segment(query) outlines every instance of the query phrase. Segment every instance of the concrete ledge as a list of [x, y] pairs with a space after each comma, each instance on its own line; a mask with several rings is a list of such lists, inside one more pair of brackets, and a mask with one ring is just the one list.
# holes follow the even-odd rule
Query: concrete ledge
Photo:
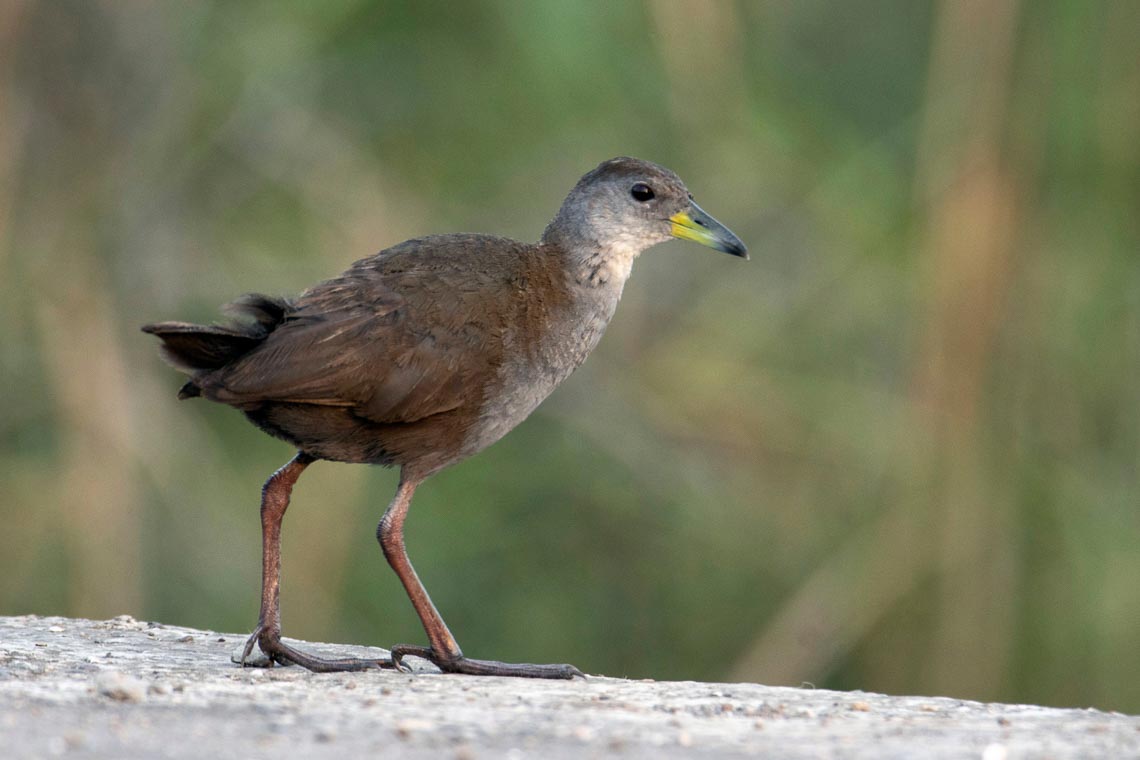
[[[632, 681], [600, 677], [567, 683], [441, 675], [424, 670], [413, 675], [389, 671], [319, 675], [296, 668], [240, 669], [229, 658], [245, 637], [137, 621], [125, 616], [106, 621], [0, 616], [0, 754], [4, 757], [338, 758], [374, 756], [418, 758], [611, 757], [641, 758], [770, 756], [785, 758], [1048, 758], [1140, 757], [1140, 717], [1096, 711], [774, 687], [751, 684]], [[384, 650], [301, 643], [311, 651], [377, 657]]]

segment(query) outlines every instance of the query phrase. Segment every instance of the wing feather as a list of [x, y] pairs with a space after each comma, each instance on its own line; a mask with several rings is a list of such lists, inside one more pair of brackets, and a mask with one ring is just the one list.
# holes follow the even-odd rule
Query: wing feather
[[477, 401], [486, 377], [501, 362], [503, 326], [512, 318], [511, 270], [501, 262], [518, 259], [518, 251], [502, 250], [510, 241], [478, 239], [500, 261], [497, 267], [480, 266], [467, 249], [459, 258], [471, 260], [472, 266], [457, 266], [455, 259], [444, 266], [432, 266], [443, 255], [456, 256], [449, 248], [469, 241], [457, 237], [450, 246], [439, 242], [425, 253], [422, 241], [411, 241], [358, 263], [336, 279], [317, 285], [302, 295], [281, 324], [257, 348], [223, 368], [197, 379], [206, 396], [244, 409], [268, 402], [287, 402], [351, 408], [360, 417], [379, 423], [409, 423]]

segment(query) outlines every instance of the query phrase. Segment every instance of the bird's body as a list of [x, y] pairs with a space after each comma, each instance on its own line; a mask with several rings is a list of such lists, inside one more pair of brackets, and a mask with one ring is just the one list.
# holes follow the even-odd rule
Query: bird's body
[[[560, 249], [483, 235], [440, 235], [408, 241], [355, 263], [342, 275], [311, 288], [294, 301], [278, 301], [280, 317], [268, 324], [254, 322], [255, 330], [269, 329], [258, 346], [218, 368], [198, 375], [192, 382], [203, 397], [242, 409], [257, 426], [319, 458], [345, 462], [398, 465], [426, 475], [487, 447], [524, 419], [594, 349], [615, 309], [623, 281], [592, 284], [570, 277]], [[266, 301], [249, 296], [237, 309], [248, 309]]]
[[424, 478], [491, 445], [528, 416], [594, 349], [613, 315], [634, 259], [644, 248], [672, 237], [686, 237], [743, 256], [745, 248], [730, 232], [698, 208], [673, 172], [637, 159], [613, 159], [582, 178], [538, 243], [528, 244], [489, 235], [438, 235], [410, 240], [356, 262], [340, 276], [316, 285], [292, 301], [249, 294], [230, 306], [238, 320], [226, 327], [170, 322], [143, 327], [162, 338], [165, 358], [191, 376], [179, 397], [200, 396], [241, 409], [258, 427], [296, 447], [299, 456], [267, 482], [262, 508], [265, 543], [262, 612], [255, 638], [272, 657], [318, 669], [352, 669], [362, 665], [317, 660], [280, 644], [276, 598], [279, 528], [293, 481], [315, 459], [400, 466], [402, 485], [379, 528], [380, 541], [422, 618], [432, 646], [396, 648], [430, 658], [446, 670], [563, 678], [578, 672], [568, 666], [522, 666], [466, 660], [414, 575], [403, 548], [402, 524], [413, 490]]

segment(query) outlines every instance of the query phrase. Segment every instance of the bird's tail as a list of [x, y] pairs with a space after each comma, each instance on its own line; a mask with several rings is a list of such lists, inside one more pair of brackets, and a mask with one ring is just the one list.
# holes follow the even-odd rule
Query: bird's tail
[[[159, 337], [162, 341], [161, 352], [164, 359], [176, 368], [194, 377], [201, 373], [218, 369], [244, 355], [262, 343], [271, 332], [279, 326], [294, 308], [288, 300], [256, 294], [248, 294], [223, 308], [226, 313], [237, 318], [228, 325], [200, 325], [183, 322], [163, 322], [144, 325], [142, 331]], [[200, 389], [192, 378], [179, 391], [179, 399], [200, 396]]]

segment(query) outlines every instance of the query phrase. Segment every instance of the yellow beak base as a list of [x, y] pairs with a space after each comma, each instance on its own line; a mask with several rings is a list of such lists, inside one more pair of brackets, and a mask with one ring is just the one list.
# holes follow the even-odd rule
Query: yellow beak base
[[669, 218], [672, 237], [692, 241], [745, 259], [749, 259], [746, 247], [741, 240], [725, 226], [706, 213], [695, 203], [691, 202], [689, 208], [676, 213]]

